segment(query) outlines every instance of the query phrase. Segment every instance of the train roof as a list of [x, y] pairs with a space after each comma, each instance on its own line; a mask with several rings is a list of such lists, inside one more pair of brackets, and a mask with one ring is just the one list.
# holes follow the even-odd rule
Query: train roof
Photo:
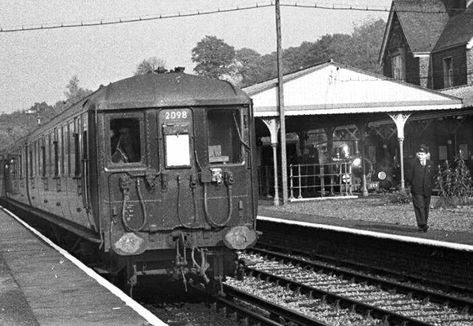
[[251, 100], [248, 95], [228, 82], [216, 79], [176, 72], [177, 73], [151, 73], [135, 76], [112, 83], [107, 86], [102, 88], [97, 94], [96, 101], [99, 110], [129, 108], [154, 107], [202, 106], [209, 105], [222, 105], [249, 104]]
[[[159, 107], [206, 106], [245, 105], [251, 103], [251, 99], [247, 94], [226, 81], [188, 74], [181, 72], [171, 72], [167, 73], [151, 73], [135, 76], [114, 82], [106, 86], [102, 86], [93, 93], [78, 101], [46, 123], [35, 129], [17, 141], [11, 148], [18, 146], [26, 139], [45, 129], [50, 129], [58, 123], [82, 111], [91, 109], [95, 107], [99, 110], [130, 109], [136, 108]], [[92, 106], [88, 104], [96, 104]]]

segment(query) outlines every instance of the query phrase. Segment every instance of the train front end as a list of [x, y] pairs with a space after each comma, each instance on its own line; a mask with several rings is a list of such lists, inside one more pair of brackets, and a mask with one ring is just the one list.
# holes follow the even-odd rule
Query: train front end
[[236, 269], [235, 253], [254, 245], [257, 237], [255, 229], [257, 206], [256, 167], [254, 163], [254, 132], [251, 100], [242, 92], [226, 82], [178, 73], [140, 75], [108, 86], [107, 95], [98, 106], [97, 117], [101, 123], [100, 135], [102, 146], [100, 150], [103, 166], [101, 194], [101, 227], [104, 238], [104, 248], [114, 255], [115, 269], [126, 267], [129, 280], [133, 283], [139, 275], [169, 274], [182, 279], [199, 278], [208, 284], [234, 273]]

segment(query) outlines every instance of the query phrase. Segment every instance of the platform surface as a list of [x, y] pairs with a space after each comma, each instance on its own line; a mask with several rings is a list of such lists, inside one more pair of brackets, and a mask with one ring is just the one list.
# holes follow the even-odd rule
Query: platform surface
[[132, 299], [120, 298], [107, 287], [107, 281], [98, 279], [87, 270], [87, 273], [71, 260], [52, 247], [3, 210], [0, 210], [0, 325], [164, 325], [159, 319], [141, 314], [140, 308], [133, 307], [136, 303]]
[[[365, 235], [370, 235], [378, 237], [383, 237], [405, 241], [417, 242], [449, 247], [453, 248], [457, 247], [462, 250], [466, 250], [473, 251], [473, 229], [467, 229], [460, 231], [444, 230], [436, 228], [431, 228], [426, 232], [418, 232], [416, 225], [403, 225], [391, 223], [385, 223], [373, 221], [366, 221], [355, 219], [338, 218], [333, 216], [326, 216], [315, 214], [309, 214], [290, 212], [275, 208], [266, 202], [260, 202], [258, 209], [258, 217], [263, 218], [268, 217], [282, 220], [306, 223], [312, 227], [319, 228], [324, 228], [353, 233], [358, 233], [362, 232]], [[473, 214], [471, 217], [473, 223]]]

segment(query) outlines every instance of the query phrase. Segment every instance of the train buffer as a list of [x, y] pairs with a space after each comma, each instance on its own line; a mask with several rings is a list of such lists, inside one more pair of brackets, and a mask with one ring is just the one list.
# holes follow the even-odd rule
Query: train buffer
[[162, 325], [166, 325], [143, 307], [101, 277], [59, 248], [52, 246], [49, 240], [40, 238], [27, 225], [23, 225], [15, 216], [4, 210], [0, 210], [0, 325]]

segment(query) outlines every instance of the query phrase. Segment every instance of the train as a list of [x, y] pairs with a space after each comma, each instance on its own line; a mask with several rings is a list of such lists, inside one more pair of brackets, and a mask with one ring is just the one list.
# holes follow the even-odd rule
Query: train
[[67, 242], [73, 251], [91, 261], [96, 269], [109, 275], [122, 275], [131, 288], [141, 275], [169, 275], [185, 281], [197, 280], [216, 287], [227, 276], [238, 272], [237, 252], [253, 246], [257, 239], [256, 225], [257, 205], [257, 171], [255, 163], [255, 133], [252, 102], [248, 95], [229, 82], [185, 73], [181, 67], [168, 72], [155, 72], [131, 77], [102, 86], [20, 140], [3, 152], [1, 201], [3, 205], [26, 212], [38, 222], [46, 223], [60, 242]]

